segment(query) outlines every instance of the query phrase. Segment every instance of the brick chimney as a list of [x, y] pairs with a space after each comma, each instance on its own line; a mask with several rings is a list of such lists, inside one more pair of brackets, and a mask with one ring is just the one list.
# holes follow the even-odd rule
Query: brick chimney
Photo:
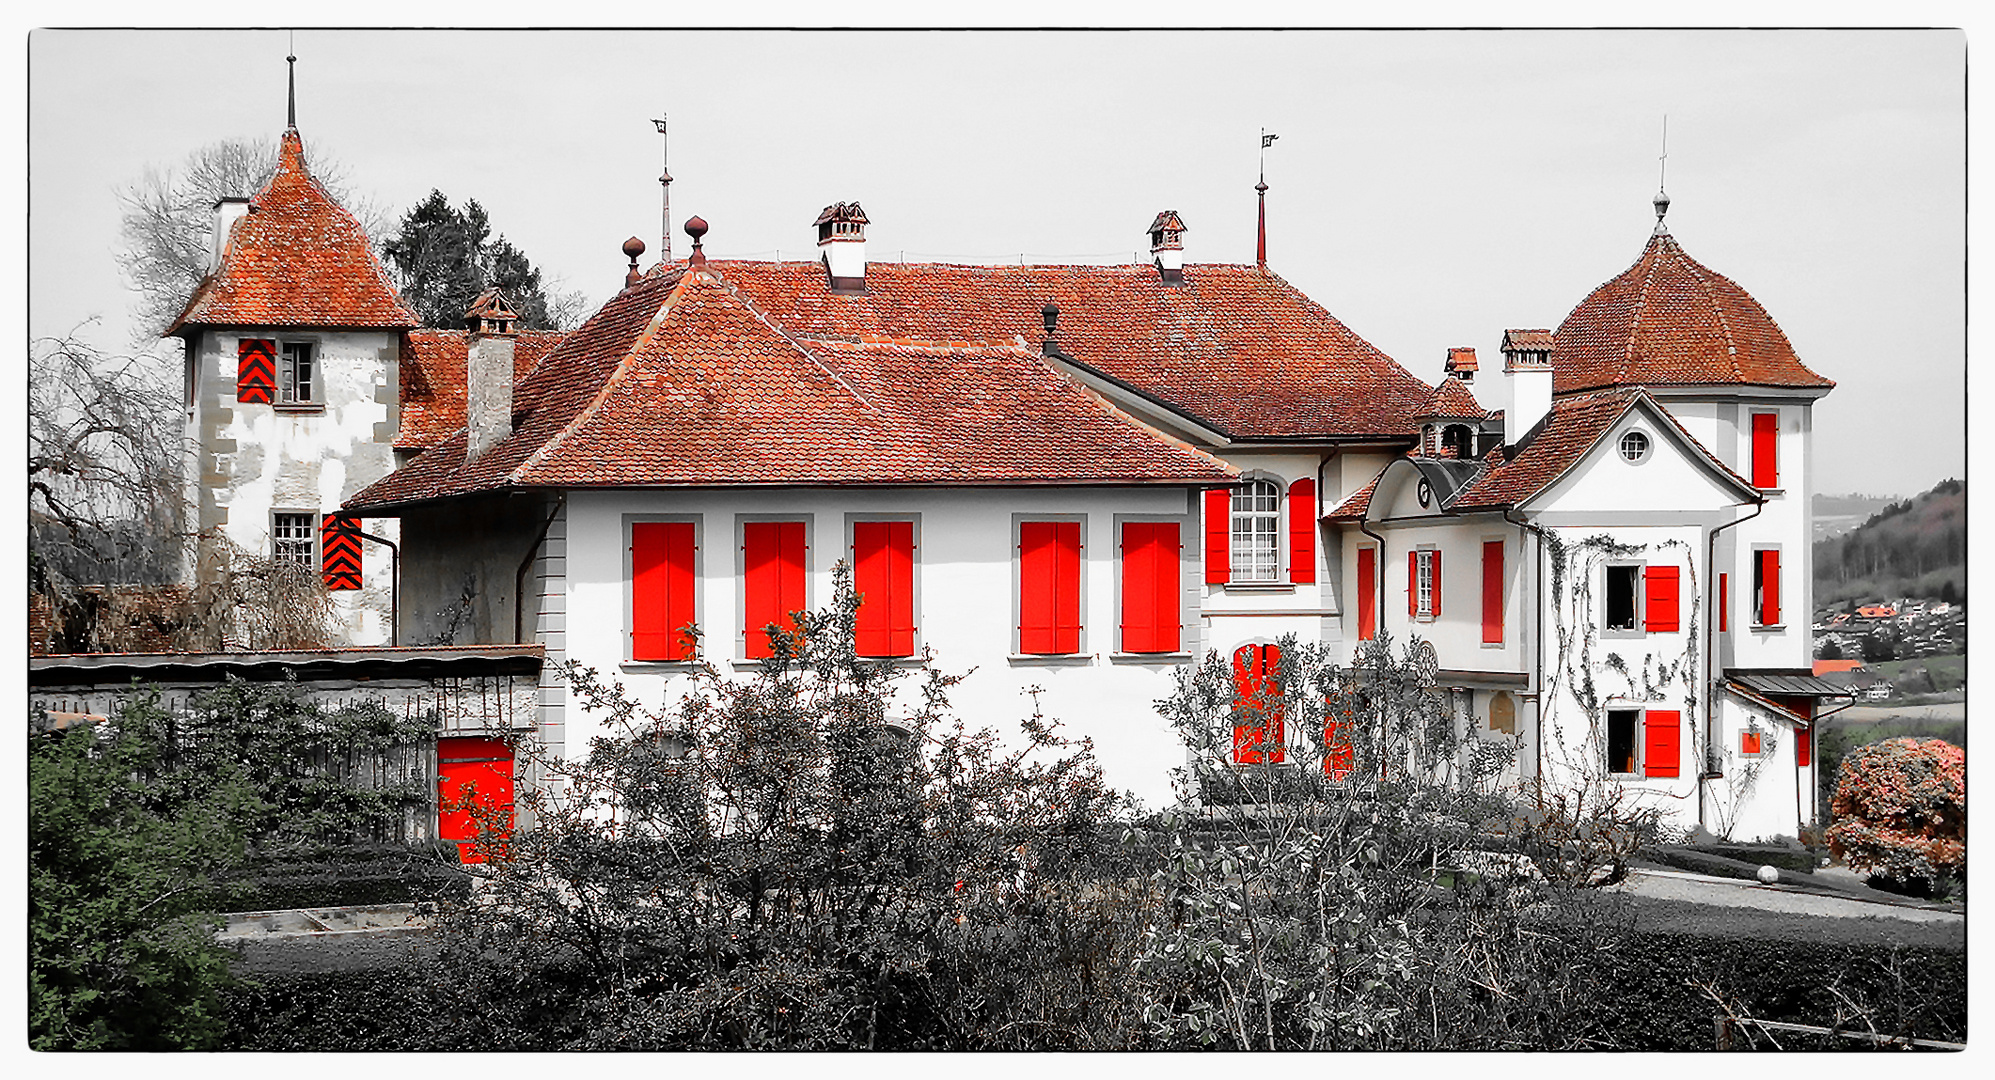
[[1509, 395], [1504, 417], [1505, 447], [1516, 446], [1545, 416], [1551, 407], [1553, 382], [1553, 333], [1544, 329], [1510, 329], [1505, 331], [1502, 346]]
[[1153, 263], [1158, 270], [1161, 284], [1172, 286], [1181, 284], [1184, 255], [1181, 235], [1187, 228], [1175, 210], [1165, 210], [1158, 214], [1149, 227]]
[[209, 268], [210, 274], [219, 271], [226, 253], [230, 230], [235, 222], [249, 213], [251, 201], [245, 197], [223, 197], [214, 204], [215, 223]]
[[466, 462], [476, 460], [511, 433], [514, 377], [514, 350], [517, 333], [517, 316], [498, 288], [482, 291], [466, 314], [467, 336], [467, 439]]
[[817, 229], [821, 261], [826, 269], [830, 290], [835, 293], [856, 293], [864, 291], [866, 270], [865, 227], [870, 221], [857, 201], [835, 203], [825, 208], [813, 223]]

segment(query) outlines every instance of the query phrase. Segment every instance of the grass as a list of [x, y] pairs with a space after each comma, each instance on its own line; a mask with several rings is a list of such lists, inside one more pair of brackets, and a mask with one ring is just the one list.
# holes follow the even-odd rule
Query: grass
[[1966, 663], [1964, 654], [1945, 655], [1911, 658], [1876, 663], [1866, 666], [1895, 683], [1905, 676], [1917, 676], [1922, 673], [1929, 677], [1935, 691], [1944, 692], [1960, 688], [1966, 682]]

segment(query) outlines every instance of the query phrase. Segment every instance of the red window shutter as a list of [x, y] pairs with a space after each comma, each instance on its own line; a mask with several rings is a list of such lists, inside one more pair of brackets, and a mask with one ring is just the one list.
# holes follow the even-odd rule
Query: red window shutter
[[1377, 624], [1377, 587], [1376, 548], [1364, 547], [1357, 551], [1357, 590], [1356, 604], [1358, 619], [1357, 631], [1359, 640], [1372, 640], [1376, 638]]
[[1316, 564], [1316, 498], [1314, 481], [1311, 477], [1293, 481], [1288, 492], [1288, 507], [1290, 534], [1290, 560], [1291, 582], [1301, 584], [1314, 583]]
[[1644, 773], [1650, 777], [1678, 777], [1680, 772], [1681, 714], [1675, 710], [1650, 710], [1645, 715], [1645, 736]]
[[1065, 654], [1079, 651], [1079, 522], [1023, 522], [1020, 526], [1019, 559], [1020, 597], [1019, 652], [1030, 654]]
[[1437, 549], [1431, 552], [1430, 563], [1430, 571], [1432, 575], [1430, 600], [1431, 604], [1431, 617], [1438, 619], [1441, 614], [1441, 585], [1442, 581], [1441, 566], [1441, 551]]
[[1407, 592], [1408, 614], [1409, 620], [1418, 616], [1418, 590], [1419, 556], [1417, 551], [1409, 551], [1407, 565]]
[[696, 620], [694, 608], [694, 525], [689, 522], [638, 522], [631, 526], [632, 604], [632, 659], [637, 660], [684, 660], [692, 657], [692, 643], [682, 631]]
[[1122, 578], [1122, 647], [1125, 652], [1177, 652], [1180, 646], [1179, 557], [1180, 553], [1179, 530], [1176, 522], [1128, 522], [1123, 525]]
[[1748, 731], [1741, 734], [1741, 753], [1747, 755], [1758, 755], [1762, 753], [1762, 738], [1759, 732]]
[[767, 658], [772, 652], [766, 628], [773, 624], [788, 633], [796, 629], [791, 614], [806, 607], [805, 546], [805, 523], [801, 521], [749, 522], [743, 523], [744, 621], [745, 656], [752, 659]]
[[1760, 623], [1772, 627], [1780, 622], [1779, 551], [1769, 549], [1758, 552], [1761, 562], [1762, 598]]
[[1774, 413], [1753, 413], [1751, 420], [1751, 479], [1754, 486], [1760, 488], [1774, 488], [1778, 486], [1777, 440], [1778, 428], [1778, 416]]
[[1280, 654], [1279, 646], [1249, 644], [1236, 650], [1232, 659], [1236, 690], [1235, 707], [1238, 718], [1233, 732], [1232, 761], [1237, 764], [1282, 763], [1285, 759], [1283, 724], [1285, 709], [1276, 677]]
[[1503, 581], [1504, 541], [1484, 541], [1482, 552], [1482, 643], [1501, 643], [1503, 639]]
[[359, 590], [362, 586], [362, 556], [358, 520], [343, 515], [329, 514], [321, 520], [321, 537], [322, 579], [327, 590]]
[[863, 599], [857, 614], [856, 639], [857, 652], [864, 657], [908, 656], [914, 652], [912, 523], [907, 521], [854, 522], [853, 529], [854, 582]]
[[1354, 749], [1350, 741], [1349, 720], [1341, 722], [1328, 714], [1329, 702], [1326, 701], [1326, 724], [1324, 733], [1325, 755], [1323, 766], [1326, 775], [1333, 780], [1343, 780], [1353, 772]]
[[486, 853], [478, 850], [481, 817], [494, 834], [487, 846], [503, 851], [514, 822], [514, 753], [504, 740], [486, 737], [449, 737], [437, 739], [438, 777], [438, 839], [458, 842], [461, 863], [484, 863]]
[[1720, 632], [1728, 631], [1728, 573], [1720, 573], [1718, 577], [1718, 628]]
[[1204, 579], [1207, 584], [1220, 584], [1230, 582], [1230, 526], [1232, 493], [1230, 489], [1211, 489], [1205, 492], [1205, 525]]
[[1653, 565], [1645, 568], [1645, 629], [1649, 632], [1676, 632], [1680, 630], [1679, 567]]
[[1812, 724], [1801, 724], [1796, 726], [1796, 763], [1798, 767], [1812, 767], [1812, 758], [1813, 729]]
[[267, 339], [244, 339], [239, 341], [239, 362], [236, 386], [237, 400], [242, 403], [272, 403], [275, 395], [275, 342]]

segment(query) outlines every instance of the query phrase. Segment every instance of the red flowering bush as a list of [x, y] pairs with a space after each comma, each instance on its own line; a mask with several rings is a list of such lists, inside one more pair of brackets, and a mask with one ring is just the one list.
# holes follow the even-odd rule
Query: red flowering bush
[[1938, 739], [1896, 738], [1857, 748], [1846, 756], [1838, 772], [1831, 808], [1836, 821], [1827, 831], [1832, 852], [1856, 870], [1900, 884], [1936, 889], [1956, 874], [1964, 877], [1966, 857], [1965, 750]]

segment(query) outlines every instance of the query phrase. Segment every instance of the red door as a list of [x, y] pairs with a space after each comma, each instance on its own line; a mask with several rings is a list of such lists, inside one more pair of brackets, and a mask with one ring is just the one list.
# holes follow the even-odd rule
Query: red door
[[512, 749], [501, 739], [485, 737], [439, 738], [438, 743], [439, 807], [438, 818], [438, 837], [458, 843], [462, 863], [484, 862], [484, 855], [474, 850], [479, 828], [473, 806], [489, 810], [488, 819], [496, 822], [501, 835], [509, 834], [513, 823], [514, 789]]

